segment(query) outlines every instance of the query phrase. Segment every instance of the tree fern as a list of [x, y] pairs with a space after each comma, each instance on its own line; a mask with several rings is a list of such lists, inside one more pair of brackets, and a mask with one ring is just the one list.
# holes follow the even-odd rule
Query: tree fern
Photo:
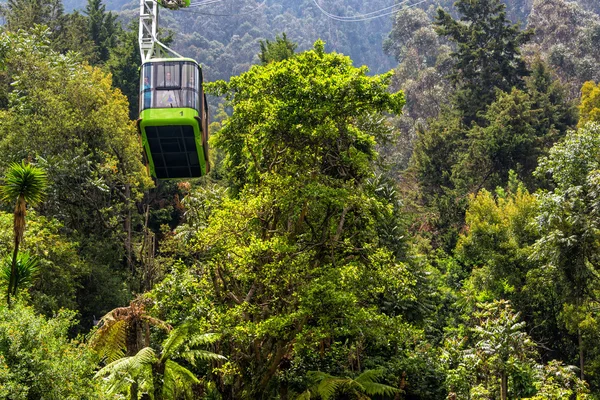
[[128, 394], [133, 383], [143, 386], [154, 386], [151, 384], [152, 378], [152, 365], [157, 362], [156, 354], [152, 348], [146, 347], [135, 355], [128, 357], [124, 357], [107, 365], [96, 373], [95, 378], [102, 379], [106, 394], [113, 396], [120, 394]]
[[[175, 361], [180, 358], [194, 365], [198, 361], [212, 361], [225, 360], [223, 356], [205, 350], [194, 348], [199, 345], [211, 344], [218, 339], [218, 335], [201, 333], [197, 325], [186, 323], [177, 328], [172, 330], [167, 338], [163, 343], [162, 350], [159, 357], [149, 346], [143, 349], [135, 355], [130, 357], [123, 357], [110, 363], [96, 374], [96, 379], [101, 379], [107, 395], [114, 396], [118, 394], [131, 394], [135, 390], [146, 394], [155, 399], [193, 399], [192, 386], [201, 382], [190, 370]], [[99, 353], [107, 359], [119, 353], [114, 349], [123, 349], [115, 343], [125, 341], [122, 326], [128, 322], [124, 319], [118, 319], [118, 315], [109, 313], [103, 319], [103, 325], [98, 331], [104, 328], [103, 333], [95, 336], [93, 344]]]
[[152, 317], [146, 313], [144, 300], [137, 299], [130, 303], [129, 307], [123, 307], [115, 308], [100, 319], [99, 328], [92, 336], [90, 342], [91, 347], [99, 354], [101, 358], [110, 363], [122, 357], [127, 354], [132, 355], [136, 354], [141, 348], [150, 346], [145, 339], [143, 343], [137, 343], [127, 339], [134, 338], [143, 337], [143, 332], [138, 332], [142, 327], [152, 325], [169, 331], [171, 327], [163, 321]]

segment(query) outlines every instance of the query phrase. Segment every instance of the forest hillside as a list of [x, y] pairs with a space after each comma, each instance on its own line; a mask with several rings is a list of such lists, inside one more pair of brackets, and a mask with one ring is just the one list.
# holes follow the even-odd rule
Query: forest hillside
[[594, 0], [447, 0], [406, 3], [381, 0], [208, 1], [197, 7], [161, 11], [160, 40], [202, 65], [210, 106], [210, 172], [201, 178], [170, 180], [152, 179], [138, 128], [140, 76], [136, 3], [8, 0], [0, 5], [0, 346], [0, 399], [85, 399], [394, 399], [600, 399], [600, 24], [600, 4]]

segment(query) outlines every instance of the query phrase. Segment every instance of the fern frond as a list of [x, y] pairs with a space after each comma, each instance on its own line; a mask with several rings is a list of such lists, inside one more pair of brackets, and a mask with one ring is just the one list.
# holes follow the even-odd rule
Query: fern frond
[[152, 348], [146, 347], [138, 352], [136, 355], [128, 357], [124, 357], [109, 364], [102, 368], [95, 374], [95, 378], [98, 378], [121, 372], [131, 373], [152, 364], [157, 361], [156, 354]]
[[188, 369], [173, 361], [167, 360], [165, 364], [163, 387], [162, 393], [164, 399], [173, 398], [171, 399], [179, 398], [182, 396], [186, 399], [193, 399], [192, 385], [200, 383], [200, 380], [190, 371]]
[[223, 361], [227, 360], [227, 358], [219, 354], [214, 353], [209, 351], [198, 349], [195, 349], [181, 352], [179, 356], [183, 359], [189, 362], [194, 366], [199, 361], [207, 362], [210, 361]]
[[198, 346], [212, 343], [219, 339], [219, 334], [209, 333], [200, 333], [200, 326], [191, 322], [186, 322], [171, 331], [168, 337], [163, 344], [163, 349], [161, 361], [173, 358], [177, 355], [193, 364], [197, 361], [203, 361], [224, 360], [224, 357], [206, 350], [197, 350], [192, 348]]
[[314, 397], [312, 397], [312, 393], [310, 389], [307, 390], [299, 395], [300, 396], [296, 397], [296, 400], [310, 400]]
[[195, 328], [192, 324], [188, 322], [183, 324], [172, 330], [167, 338], [163, 343], [163, 349], [162, 354], [161, 361], [170, 358], [174, 354], [179, 351], [180, 347], [189, 339], [190, 335], [194, 333]]
[[328, 400], [333, 397], [338, 390], [344, 385], [349, 383], [350, 380], [345, 378], [339, 378], [325, 373], [320, 371], [309, 371], [308, 376], [310, 380], [316, 383], [315, 388], [318, 395], [324, 400]]
[[361, 383], [378, 382], [382, 378], [384, 374], [384, 370], [380, 369], [377, 369], [373, 370], [367, 370], [363, 372], [357, 377], [355, 379], [356, 381]]
[[97, 352], [101, 359], [105, 360], [106, 362], [111, 363], [120, 359], [125, 355], [126, 348], [127, 326], [127, 322], [124, 320], [116, 320], [107, 314], [106, 316], [101, 319], [102, 325], [93, 335], [90, 342], [91, 347]]
[[391, 386], [380, 383], [379, 382], [382, 378], [384, 374], [384, 370], [380, 369], [375, 370], [369, 370], [365, 371], [355, 379], [355, 382], [359, 383], [362, 387], [365, 394], [369, 395], [392, 396], [399, 392], [399, 389], [395, 388]]
[[393, 396], [401, 391], [394, 387], [380, 383], [374, 382], [367, 382], [361, 384], [364, 389], [364, 393], [365, 393], [371, 396], [373, 395], [382, 396]]
[[189, 341], [189, 345], [192, 347], [195, 346], [206, 345], [214, 343], [220, 339], [220, 334], [216, 333], [205, 333], [201, 334], [196, 334], [191, 336]]
[[152, 379], [152, 364], [156, 362], [157, 358], [153, 349], [146, 347], [133, 356], [129, 357], [124, 357], [107, 365], [96, 373], [94, 379], [102, 379], [106, 392], [110, 395], [115, 395], [121, 393], [127, 392], [132, 383], [137, 382], [144, 382]]

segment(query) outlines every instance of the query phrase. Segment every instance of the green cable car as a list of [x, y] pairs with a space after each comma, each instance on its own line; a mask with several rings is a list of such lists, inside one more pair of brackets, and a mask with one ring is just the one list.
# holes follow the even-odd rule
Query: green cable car
[[202, 176], [208, 173], [210, 169], [208, 157], [208, 109], [202, 83], [203, 79], [201, 68], [193, 59], [183, 58], [157, 58], [143, 63], [141, 70], [140, 99], [139, 104], [140, 116], [137, 122], [138, 129], [141, 135], [147, 163], [151, 175], [158, 179], [192, 178]]

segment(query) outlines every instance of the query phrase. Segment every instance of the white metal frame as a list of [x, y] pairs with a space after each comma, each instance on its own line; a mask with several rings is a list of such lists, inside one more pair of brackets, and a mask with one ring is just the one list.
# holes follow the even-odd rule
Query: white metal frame
[[139, 38], [139, 45], [142, 62], [143, 63], [155, 58], [167, 57], [170, 52], [179, 58], [183, 58], [182, 56], [159, 41], [157, 37], [158, 21], [158, 2], [154, 0], [140, 0]]

